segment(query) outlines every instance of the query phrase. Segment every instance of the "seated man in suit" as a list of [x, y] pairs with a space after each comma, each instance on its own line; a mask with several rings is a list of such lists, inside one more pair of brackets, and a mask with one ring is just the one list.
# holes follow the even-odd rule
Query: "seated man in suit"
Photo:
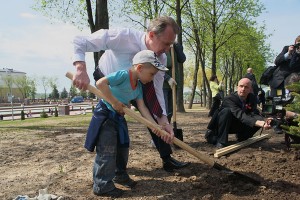
[[215, 112], [208, 126], [208, 130], [206, 133], [205, 137], [208, 143], [215, 144], [217, 148], [222, 148], [227, 145], [228, 141], [228, 133], [235, 133], [238, 141], [242, 141], [247, 139], [251, 137], [261, 128], [267, 129], [271, 128], [270, 124], [265, 121], [263, 117], [259, 115], [259, 111], [257, 109], [257, 102], [255, 97], [253, 93], [251, 93], [252, 89], [252, 82], [247, 78], [243, 78], [238, 82], [237, 91], [225, 97], [221, 106], [219, 110]]

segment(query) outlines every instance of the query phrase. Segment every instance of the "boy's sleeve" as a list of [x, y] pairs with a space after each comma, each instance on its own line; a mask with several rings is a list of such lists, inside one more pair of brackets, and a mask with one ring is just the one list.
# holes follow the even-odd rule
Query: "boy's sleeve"
[[126, 71], [122, 70], [120, 71], [114, 72], [106, 76], [108, 80], [110, 86], [116, 86], [124, 82], [127, 76], [126, 75]]

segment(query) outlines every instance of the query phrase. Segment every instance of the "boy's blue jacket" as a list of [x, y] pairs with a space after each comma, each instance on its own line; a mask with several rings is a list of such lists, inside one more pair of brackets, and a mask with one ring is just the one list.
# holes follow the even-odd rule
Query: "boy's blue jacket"
[[112, 119], [113, 120], [117, 123], [119, 127], [118, 136], [118, 145], [124, 147], [129, 147], [129, 140], [128, 129], [127, 124], [125, 118], [117, 113], [112, 111], [108, 109], [101, 99], [98, 104], [96, 106], [94, 110], [94, 113], [92, 118], [87, 132], [85, 144], [84, 146], [88, 151], [93, 152], [97, 142], [98, 137], [100, 133], [100, 129], [103, 123], [104, 122], [108, 119]]

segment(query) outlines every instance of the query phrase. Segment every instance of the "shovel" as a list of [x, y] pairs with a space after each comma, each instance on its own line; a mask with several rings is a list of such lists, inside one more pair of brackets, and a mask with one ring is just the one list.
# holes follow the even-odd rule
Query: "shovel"
[[[178, 129], [177, 127], [176, 118], [176, 105], [177, 107], [176, 100], [177, 100], [176, 95], [176, 85], [173, 85], [172, 90], [173, 112], [173, 130], [175, 137], [182, 141], [183, 141], [183, 133], [182, 129]], [[171, 49], [171, 53], [172, 67], [172, 77], [175, 81], [175, 59], [174, 48], [172, 45]]]
[[[202, 154], [188, 145], [175, 137], [174, 136], [173, 143], [186, 151], [194, 156], [207, 164], [211, 167], [230, 175], [233, 175], [242, 180], [248, 182], [250, 182], [256, 185], [259, 185], [260, 183], [259, 181], [240, 173], [235, 171], [233, 171], [215, 162], [214, 160], [203, 154]], [[157, 124], [154, 124], [140, 115], [136, 113], [132, 110], [126, 107], [123, 108], [124, 113], [133, 118], [139, 122], [145, 125], [149, 128], [151, 129], [153, 128], [157, 128]], [[88, 85], [88, 90], [96, 95], [101, 98], [103, 96], [100, 90], [91, 85]], [[72, 80], [73, 80], [73, 75], [71, 72], [67, 72], [66, 77], [67, 77]], [[160, 134], [163, 135], [169, 134], [165, 130], [160, 130]]]

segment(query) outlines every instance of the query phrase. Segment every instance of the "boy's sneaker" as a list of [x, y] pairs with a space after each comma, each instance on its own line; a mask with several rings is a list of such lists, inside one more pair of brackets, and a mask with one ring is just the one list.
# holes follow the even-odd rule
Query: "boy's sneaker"
[[114, 189], [108, 192], [104, 193], [99, 193], [101, 194], [94, 192], [95, 195], [105, 197], [117, 198], [123, 195], [124, 191], [120, 189], [116, 188], [114, 188]]
[[129, 177], [120, 176], [116, 175], [113, 179], [113, 182], [118, 184], [122, 185], [127, 188], [132, 188], [138, 183]]

